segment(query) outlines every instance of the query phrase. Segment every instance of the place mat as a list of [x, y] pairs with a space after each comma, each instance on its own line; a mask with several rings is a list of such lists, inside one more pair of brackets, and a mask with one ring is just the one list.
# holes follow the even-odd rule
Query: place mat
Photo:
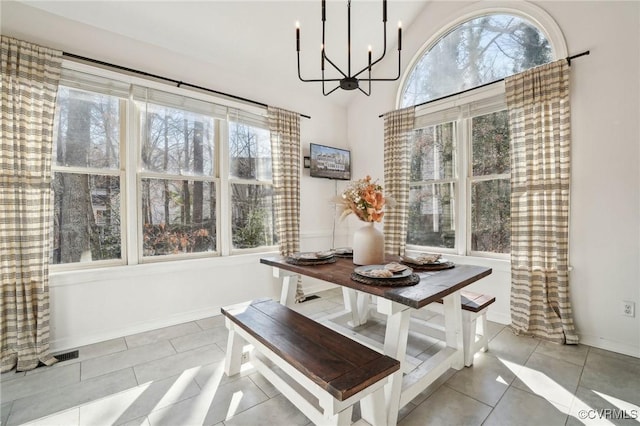
[[326, 264], [335, 263], [337, 258], [333, 257], [334, 256], [322, 259], [298, 259], [290, 257], [286, 257], [286, 262], [290, 264], [301, 266], [309, 266]]
[[343, 253], [345, 254], [339, 253], [335, 253], [334, 255], [335, 257], [346, 258], [353, 258], [353, 253]]
[[398, 278], [393, 279], [375, 278], [366, 277], [354, 272], [351, 275], [351, 279], [358, 282], [365, 284], [379, 286], [410, 286], [415, 285], [420, 282], [420, 277], [415, 273], [405, 278], [398, 279]]
[[403, 261], [399, 262], [410, 267], [415, 271], [421, 272], [428, 271], [437, 271], [454, 268], [455, 264], [449, 261], [441, 263], [433, 264], [427, 264], [421, 265], [415, 264], [408, 262]]

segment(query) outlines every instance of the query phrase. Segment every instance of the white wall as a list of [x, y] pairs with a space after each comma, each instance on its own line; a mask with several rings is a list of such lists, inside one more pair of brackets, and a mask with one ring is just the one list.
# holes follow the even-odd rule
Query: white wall
[[[51, 308], [51, 348], [56, 351], [172, 324], [219, 314], [220, 307], [252, 298], [279, 295], [279, 288], [270, 268], [259, 264], [259, 255], [240, 256], [88, 270], [72, 272], [52, 272], [50, 282]], [[211, 88], [310, 115], [311, 119], [301, 118], [301, 138], [303, 151], [308, 156], [308, 143], [313, 142], [334, 146], [347, 147], [345, 108], [331, 104], [329, 100], [321, 104], [298, 94], [294, 96], [289, 89], [274, 86], [270, 81], [260, 81], [261, 75], [253, 70], [235, 70], [231, 72], [173, 52], [75, 22], [14, 2], [2, 2], [2, 34], [84, 56]], [[335, 191], [335, 183], [329, 180], [310, 178], [307, 170], [303, 170], [301, 182], [301, 243], [303, 250], [329, 249], [332, 241], [334, 208], [329, 202]], [[323, 283], [310, 280], [304, 285], [309, 292]]]
[[[640, 319], [621, 316], [621, 301], [628, 300], [640, 303], [640, 200], [639, 150], [640, 88], [640, 2], [590, 2], [572, 1], [568, 2], [533, 2], [549, 13], [562, 29], [570, 55], [590, 49], [591, 55], [572, 61], [572, 197], [570, 238], [571, 288], [575, 322], [582, 343], [640, 357]], [[374, 85], [372, 97], [354, 100], [348, 107], [348, 135], [356, 157], [355, 175], [383, 176], [383, 121], [377, 115], [394, 109], [399, 83]], [[429, 38], [459, 15], [460, 11], [475, 6], [470, 2], [430, 2], [419, 17], [406, 29], [403, 39], [404, 67]], [[497, 297], [497, 303], [490, 309], [490, 318], [501, 321], [509, 318], [510, 275], [507, 262], [495, 262], [468, 258], [459, 262], [482, 263], [495, 267], [493, 275], [473, 285], [478, 289], [492, 293]]]

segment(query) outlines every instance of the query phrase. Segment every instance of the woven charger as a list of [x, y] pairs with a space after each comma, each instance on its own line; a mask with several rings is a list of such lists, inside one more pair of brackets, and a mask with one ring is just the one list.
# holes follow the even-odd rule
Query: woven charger
[[403, 278], [372, 278], [363, 276], [354, 272], [351, 275], [351, 279], [358, 282], [365, 284], [379, 286], [410, 286], [415, 285], [420, 282], [420, 277], [415, 273]]
[[337, 258], [331, 257], [320, 259], [298, 259], [291, 257], [287, 257], [286, 260], [287, 263], [302, 266], [310, 266], [326, 264], [335, 263]]
[[401, 263], [412, 268], [415, 271], [425, 272], [426, 271], [438, 271], [448, 269], [455, 267], [455, 263], [448, 261], [443, 263], [431, 264], [427, 264], [421, 265], [403, 261]]

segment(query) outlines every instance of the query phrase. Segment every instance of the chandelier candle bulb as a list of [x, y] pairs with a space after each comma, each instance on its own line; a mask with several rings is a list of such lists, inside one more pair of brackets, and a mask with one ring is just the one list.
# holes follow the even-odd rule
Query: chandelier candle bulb
[[387, 0], [383, 0], [383, 22], [387, 22]]
[[296, 22], [296, 44], [297, 52], [301, 51], [300, 50], [300, 26], [299, 22]]
[[398, 51], [400, 51], [402, 47], [402, 25], [400, 21], [398, 24]]

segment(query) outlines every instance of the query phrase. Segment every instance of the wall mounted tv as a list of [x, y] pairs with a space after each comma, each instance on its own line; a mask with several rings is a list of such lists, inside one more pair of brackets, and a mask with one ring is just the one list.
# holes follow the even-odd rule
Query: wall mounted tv
[[310, 143], [310, 176], [314, 177], [343, 180], [351, 180], [351, 169], [350, 165], [351, 159], [350, 151], [346, 150], [317, 144]]

